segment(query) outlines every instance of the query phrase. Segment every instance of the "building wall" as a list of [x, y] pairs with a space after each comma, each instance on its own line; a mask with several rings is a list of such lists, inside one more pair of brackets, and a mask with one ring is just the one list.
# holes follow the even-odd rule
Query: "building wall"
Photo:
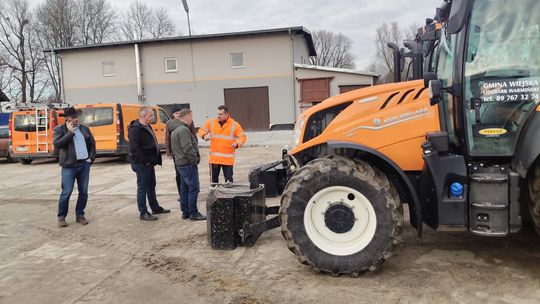
[[[146, 104], [190, 103], [197, 125], [201, 125], [207, 117], [214, 117], [217, 106], [224, 103], [224, 89], [261, 86], [269, 86], [270, 124], [293, 122], [296, 114], [294, 110], [294, 92], [293, 61], [300, 60], [308, 55], [307, 46], [283, 34], [193, 41], [193, 65], [195, 69], [193, 74], [191, 55], [191, 47], [189, 42], [163, 42], [139, 45], [142, 79]], [[70, 103], [122, 102], [137, 103], [134, 46], [127, 46], [71, 51], [61, 54], [63, 65], [66, 101]], [[231, 59], [229, 55], [234, 52], [244, 52], [244, 68], [231, 68]], [[112, 77], [104, 77], [102, 71], [102, 61], [114, 61], [116, 75]], [[177, 58], [178, 72], [166, 73], [164, 58]], [[301, 36], [297, 36], [302, 41], [306, 41]], [[295, 47], [293, 56], [293, 42]]]
[[321, 70], [301, 68], [295, 68], [295, 87], [295, 97], [297, 109], [298, 113], [300, 113], [300, 103], [299, 105], [301, 91], [299, 79], [322, 78], [329, 77], [333, 77], [330, 82], [330, 96], [334, 96], [340, 94], [339, 85], [373, 85], [375, 80], [374, 81], [374, 76], [348, 73], [327, 71]]

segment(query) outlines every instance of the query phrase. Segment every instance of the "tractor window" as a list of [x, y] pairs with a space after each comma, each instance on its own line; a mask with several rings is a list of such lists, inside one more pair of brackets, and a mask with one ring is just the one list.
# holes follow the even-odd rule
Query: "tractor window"
[[512, 156], [517, 138], [527, 116], [540, 100], [540, 1], [534, 0], [509, 1], [503, 0], [476, 0], [474, 6], [468, 27], [464, 74], [464, 103], [467, 128], [467, 141], [470, 154], [474, 156]]
[[[455, 35], [447, 36], [445, 32], [442, 30], [440, 40], [435, 50], [435, 58], [433, 59], [434, 69], [439, 78], [443, 83], [444, 86], [450, 86], [452, 83], [455, 41]], [[443, 94], [443, 102], [438, 105], [444, 107], [446, 126], [447, 131], [451, 141], [457, 144], [457, 140], [455, 140], [455, 128], [454, 101], [453, 97], [449, 94]]]

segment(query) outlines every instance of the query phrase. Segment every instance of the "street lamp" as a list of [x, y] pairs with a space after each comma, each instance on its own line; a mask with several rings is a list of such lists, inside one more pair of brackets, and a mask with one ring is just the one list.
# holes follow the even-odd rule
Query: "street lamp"
[[187, 0], [182, 0], [182, 1], [184, 8], [185, 11], [187, 15], [188, 28], [189, 36], [191, 37], [190, 19], [189, 16], [189, 8], [187, 2]]

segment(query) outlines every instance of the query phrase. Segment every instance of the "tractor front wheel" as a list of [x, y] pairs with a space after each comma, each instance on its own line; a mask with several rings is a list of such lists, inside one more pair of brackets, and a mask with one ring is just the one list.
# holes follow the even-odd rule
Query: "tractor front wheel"
[[290, 250], [296, 254], [301, 262], [311, 266], [315, 271], [329, 273], [333, 275], [348, 274], [355, 276], [363, 272], [376, 270], [381, 263], [391, 255], [392, 250], [398, 239], [403, 223], [403, 212], [397, 191], [382, 172], [366, 162], [353, 160], [339, 156], [317, 159], [301, 168], [289, 181], [282, 196], [280, 213], [281, 229]]

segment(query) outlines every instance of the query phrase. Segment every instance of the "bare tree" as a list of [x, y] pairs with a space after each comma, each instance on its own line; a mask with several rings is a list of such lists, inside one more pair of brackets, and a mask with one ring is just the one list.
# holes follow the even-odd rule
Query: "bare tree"
[[30, 17], [28, 7], [28, 2], [25, 0], [8, 0], [5, 6], [0, 9], [0, 28], [1, 32], [0, 43], [6, 51], [7, 55], [5, 59], [5, 63], [13, 72], [12, 76], [16, 81], [20, 89], [21, 97], [21, 102], [27, 102], [27, 97], [28, 73], [27, 46], [29, 19]]
[[159, 38], [171, 36], [175, 34], [176, 30], [174, 23], [166, 11], [162, 8], [156, 10], [151, 7], [145, 2], [141, 0], [134, 0], [131, 4], [123, 19], [120, 24], [121, 33], [119, 38], [122, 40], [137, 40], [153, 38]]
[[152, 20], [153, 18], [150, 35], [154, 38], [169, 37], [175, 35], [176, 29], [174, 24], [172, 20], [169, 16], [166, 10], [162, 7], [155, 9], [152, 15]]
[[317, 56], [310, 58], [310, 63], [314, 65], [353, 69], [355, 68], [354, 57], [351, 51], [353, 41], [348, 37], [340, 33], [335, 33], [323, 30], [313, 32], [313, 38]]
[[78, 44], [86, 45], [91, 44], [97, 44], [112, 40], [112, 36], [116, 30], [115, 23], [116, 12], [113, 9], [110, 3], [105, 0], [79, 0], [76, 2], [77, 12], [76, 24], [77, 34], [77, 40]]
[[46, 0], [37, 8], [37, 17], [41, 34], [47, 46], [56, 47], [66, 47], [75, 45], [77, 41], [77, 23], [78, 17], [77, 6], [74, 0]]
[[[376, 53], [375, 57], [365, 69], [377, 73], [380, 75], [379, 81], [385, 83], [394, 81], [394, 62], [392, 50], [387, 45], [389, 41], [401, 46], [404, 39], [414, 39], [418, 27], [415, 23], [404, 28], [400, 28], [396, 22], [389, 23], [384, 23], [379, 26], [376, 31], [376, 41], [375, 39]], [[409, 69], [405, 69], [402, 73], [402, 79], [406, 78], [407, 70]]]

